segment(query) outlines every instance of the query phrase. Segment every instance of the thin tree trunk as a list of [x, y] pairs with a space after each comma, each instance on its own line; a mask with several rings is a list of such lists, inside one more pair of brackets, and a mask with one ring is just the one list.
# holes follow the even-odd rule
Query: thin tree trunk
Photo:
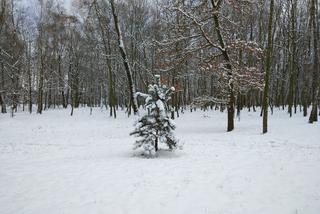
[[[0, 91], [0, 101], [1, 109], [1, 113], [7, 113], [6, 107], [5, 98], [4, 92], [2, 94]], [[2, 62], [1, 65], [1, 85], [0, 90], [3, 90], [4, 91], [4, 66]]]
[[271, 67], [271, 63], [272, 45], [272, 31], [273, 25], [272, 27], [273, 21], [273, 16], [274, 4], [274, 0], [271, 0], [270, 3], [270, 13], [269, 18], [268, 35], [267, 54], [266, 65], [265, 69], [266, 69], [265, 79], [265, 83], [263, 101], [263, 131], [261, 132], [266, 133], [268, 130], [268, 113], [269, 93], [269, 79]]
[[[296, 19], [296, 14], [295, 16], [296, 10], [297, 2], [298, 1], [294, 0], [291, 3], [291, 18], [290, 16], [291, 22], [291, 30], [289, 33], [289, 41], [291, 41], [292, 50], [291, 50], [289, 59], [290, 63], [289, 62], [290, 76], [289, 92], [288, 103], [288, 112], [291, 118], [292, 116], [292, 109], [294, 102], [294, 96], [296, 95], [295, 91], [296, 77], [296, 51], [296, 31], [295, 27]], [[295, 113], [296, 111], [296, 103], [295, 105]]]
[[131, 67], [130, 67], [128, 58], [126, 53], [123, 39], [122, 34], [120, 27], [118, 16], [116, 10], [114, 0], [110, 0], [111, 7], [112, 11], [113, 18], [115, 26], [115, 29], [118, 36], [118, 44], [120, 53], [122, 57], [123, 63], [125, 68], [128, 81], [128, 85], [130, 94], [131, 105], [133, 109], [134, 114], [138, 114], [138, 110], [137, 99], [135, 95], [135, 90], [136, 92], [135, 86], [133, 82]]
[[28, 100], [29, 104], [28, 103], [28, 108], [30, 115], [32, 112], [32, 79], [31, 75], [30, 60], [31, 60], [29, 57], [28, 62], [28, 98], [29, 96]]
[[[41, 114], [43, 109], [43, 91], [44, 73], [44, 62], [43, 43], [43, 30], [41, 24], [39, 27], [39, 40], [38, 49], [40, 56], [40, 68], [39, 73], [38, 92], [38, 97], [37, 102], [38, 106], [37, 113]], [[40, 20], [42, 19], [43, 11], [43, 5], [41, 2], [41, 9]]]
[[39, 75], [40, 77], [39, 76], [38, 91], [38, 101], [37, 99], [38, 106], [37, 113], [41, 114], [43, 109], [43, 90], [44, 74], [44, 70], [43, 57], [41, 52], [41, 60], [40, 58], [41, 62]]

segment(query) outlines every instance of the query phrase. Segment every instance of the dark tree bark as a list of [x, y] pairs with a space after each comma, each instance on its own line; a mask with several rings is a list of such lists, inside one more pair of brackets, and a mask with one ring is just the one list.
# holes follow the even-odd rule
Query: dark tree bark
[[30, 59], [31, 55], [31, 43], [30, 41], [26, 51], [28, 58], [27, 56], [28, 60], [28, 66], [27, 70], [28, 76], [28, 108], [30, 115], [32, 112], [32, 85], [31, 68]]
[[97, 14], [99, 25], [101, 35], [105, 54], [106, 54], [106, 58], [108, 74], [108, 81], [109, 79], [108, 88], [108, 101], [110, 109], [110, 116], [116, 118], [116, 101], [114, 88], [114, 84], [113, 71], [110, 58], [109, 58], [111, 54], [110, 33], [108, 29], [107, 29], [105, 33], [105, 29], [102, 23], [103, 23], [101, 19], [102, 19], [101, 13], [96, 1], [94, 1], [94, 4], [95, 10]]
[[313, 56], [313, 69], [312, 90], [312, 108], [309, 119], [309, 123], [312, 123], [318, 121], [318, 102], [319, 80], [319, 69], [318, 48], [318, 42], [319, 28], [318, 28], [316, 19], [317, 17], [317, 12], [316, 8], [317, 4], [317, 0], [311, 0], [310, 16], [311, 20], [313, 35], [313, 47], [314, 51]]
[[268, 39], [267, 50], [265, 72], [265, 82], [263, 100], [263, 131], [261, 132], [266, 133], [268, 130], [268, 113], [269, 93], [269, 82], [271, 66], [272, 48], [272, 42], [273, 16], [274, 4], [274, 0], [271, 0], [270, 3], [270, 12], [269, 16], [268, 33]]
[[223, 0], [219, 0], [217, 3], [213, 0], [211, 0], [211, 2], [215, 11], [213, 13], [213, 18], [215, 26], [215, 31], [218, 37], [219, 44], [221, 47], [222, 56], [227, 63], [226, 67], [228, 70], [228, 74], [227, 72], [228, 78], [228, 86], [229, 90], [227, 107], [228, 115], [227, 130], [228, 132], [233, 130], [234, 128], [234, 114], [235, 110], [234, 109], [235, 101], [234, 88], [232, 80], [232, 68], [230, 62], [230, 58], [225, 48], [225, 45], [221, 31], [219, 17], [216, 12], [220, 9]]
[[61, 67], [61, 56], [59, 53], [58, 60], [58, 67], [59, 83], [59, 90], [61, 93], [61, 100], [63, 108], [67, 108], [67, 102], [65, 98], [64, 89], [64, 78], [62, 74]]
[[122, 33], [120, 27], [119, 21], [117, 13], [115, 6], [114, 0], [110, 0], [110, 1], [115, 28], [118, 38], [118, 43], [119, 49], [122, 59], [126, 72], [127, 77], [128, 81], [128, 85], [130, 94], [130, 102], [133, 109], [134, 114], [138, 114], [138, 109], [137, 100], [135, 94], [136, 89], [133, 81], [131, 68], [129, 64], [129, 60], [127, 56], [123, 39]]
[[[44, 61], [43, 42], [43, 32], [42, 25], [40, 22], [39, 31], [39, 35], [38, 48], [40, 60], [39, 78], [38, 85], [38, 92], [37, 105], [38, 103], [37, 113], [41, 114], [43, 109], [43, 92], [44, 74]], [[42, 19], [43, 11], [43, 5], [41, 2], [41, 9], [40, 20]]]
[[[3, 99], [5, 99], [4, 92], [1, 92], [0, 95], [0, 101], [1, 109], [1, 113], [7, 113], [5, 100]], [[1, 85], [0, 90], [3, 90], [4, 91], [4, 66], [2, 62], [1, 65]], [[1, 48], [0, 50], [1, 52]]]

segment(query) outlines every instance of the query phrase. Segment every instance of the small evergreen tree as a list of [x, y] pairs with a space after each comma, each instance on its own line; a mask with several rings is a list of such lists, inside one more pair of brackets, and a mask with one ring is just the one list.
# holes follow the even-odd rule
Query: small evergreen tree
[[141, 117], [139, 119], [136, 124], [135, 129], [130, 135], [133, 135], [138, 138], [135, 143], [134, 149], [138, 148], [143, 147], [144, 151], [146, 155], [154, 155], [158, 150], [158, 143], [164, 143], [171, 149], [176, 148], [177, 144], [177, 140], [174, 136], [173, 131], [175, 127], [173, 120], [168, 116], [171, 109], [168, 104], [172, 94], [174, 93], [175, 89], [174, 87], [168, 88], [165, 85], [161, 86], [160, 83], [160, 75], [155, 75], [158, 80], [158, 84], [149, 85], [148, 90], [148, 94], [140, 93], [141, 92], [136, 93], [136, 96], [140, 96], [145, 98], [145, 106], [147, 110], [147, 113]]

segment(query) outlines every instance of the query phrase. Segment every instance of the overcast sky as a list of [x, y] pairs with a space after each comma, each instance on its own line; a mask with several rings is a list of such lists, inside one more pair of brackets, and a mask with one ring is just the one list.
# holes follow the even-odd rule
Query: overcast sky
[[[15, 2], [17, 2], [18, 6], [22, 6], [26, 7], [30, 10], [34, 10], [28, 12], [36, 12], [37, 8], [38, 10], [39, 0], [19, 0]], [[60, 2], [60, 5], [64, 7], [68, 13], [71, 13], [72, 11], [72, 1], [74, 0], [55, 0], [55, 2]], [[45, 1], [47, 0], [43, 0]]]

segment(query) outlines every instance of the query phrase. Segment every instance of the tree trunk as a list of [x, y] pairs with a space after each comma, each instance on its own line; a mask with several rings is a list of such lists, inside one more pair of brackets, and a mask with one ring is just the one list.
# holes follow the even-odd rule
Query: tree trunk
[[[220, 28], [220, 23], [218, 15], [216, 13], [220, 6], [215, 4], [214, 0], [211, 0], [212, 4], [214, 8], [213, 17], [215, 26], [215, 30], [217, 34], [219, 43], [222, 49], [221, 51], [224, 59], [227, 63], [226, 67], [228, 71], [227, 76], [228, 74], [228, 92], [229, 90], [228, 97], [227, 109], [228, 113], [227, 130], [228, 132], [234, 130], [234, 106], [235, 102], [234, 89], [232, 77], [233, 76], [232, 72], [232, 68], [230, 63], [230, 59], [228, 54], [225, 48], [225, 44], [223, 38]], [[221, 5], [221, 0], [220, 3]]]
[[5, 114], [3, 113], [7, 113], [6, 108], [6, 106], [1, 94], [0, 93], [0, 98], [1, 112], [1, 113]]
[[[39, 38], [38, 49], [40, 57], [40, 66], [39, 75], [38, 90], [38, 94], [37, 105], [38, 103], [37, 113], [41, 114], [43, 109], [43, 91], [44, 73], [44, 62], [43, 43], [43, 31], [42, 26], [40, 23], [39, 30]], [[42, 20], [43, 10], [43, 4], [41, 1], [41, 5], [40, 20]]]
[[[0, 91], [0, 101], [1, 109], [1, 113], [7, 113], [5, 100], [4, 91], [2, 94]], [[1, 85], [0, 90], [4, 90], [4, 66], [2, 62], [1, 64]]]
[[270, 3], [270, 9], [269, 20], [268, 33], [267, 56], [265, 70], [266, 68], [265, 79], [265, 83], [263, 99], [263, 131], [261, 132], [266, 133], [268, 130], [268, 113], [269, 93], [269, 79], [271, 67], [272, 43], [272, 32], [273, 16], [274, 0], [271, 0]]
[[313, 27], [312, 29], [313, 31], [313, 46], [314, 50], [313, 57], [314, 64], [313, 65], [313, 69], [312, 90], [312, 108], [309, 119], [309, 123], [312, 123], [318, 120], [318, 112], [317, 114], [318, 108], [318, 92], [319, 88], [318, 86], [319, 70], [318, 47], [318, 41], [319, 29], [317, 25], [316, 19], [317, 15], [316, 4], [317, 6], [317, 0], [311, 0], [310, 17], [311, 15], [311, 23]]
[[112, 11], [113, 18], [115, 26], [115, 29], [118, 36], [118, 43], [119, 49], [123, 62], [125, 68], [128, 81], [128, 85], [130, 93], [131, 106], [132, 106], [134, 114], [138, 114], [138, 109], [137, 100], [135, 94], [135, 90], [136, 92], [135, 86], [133, 82], [131, 67], [130, 67], [128, 58], [126, 53], [123, 39], [118, 18], [118, 17], [115, 6], [114, 0], [110, 0], [111, 7]]
[[41, 53], [41, 63], [40, 61], [41, 65], [41, 66], [39, 74], [38, 91], [38, 97], [37, 102], [38, 106], [37, 113], [41, 114], [43, 109], [43, 88], [44, 74], [44, 70], [43, 57]]
[[[288, 112], [290, 116], [291, 118], [292, 116], [292, 109], [294, 102], [295, 98], [293, 97], [296, 95], [295, 91], [295, 86], [297, 78], [296, 77], [296, 72], [297, 68], [296, 63], [296, 29], [295, 25], [296, 21], [296, 15], [297, 0], [293, 0], [291, 4], [291, 18], [290, 16], [291, 22], [291, 30], [289, 33], [289, 41], [291, 41], [291, 48], [289, 60], [290, 78], [289, 90], [288, 105]], [[295, 103], [295, 113], [296, 111], [296, 101]]]

